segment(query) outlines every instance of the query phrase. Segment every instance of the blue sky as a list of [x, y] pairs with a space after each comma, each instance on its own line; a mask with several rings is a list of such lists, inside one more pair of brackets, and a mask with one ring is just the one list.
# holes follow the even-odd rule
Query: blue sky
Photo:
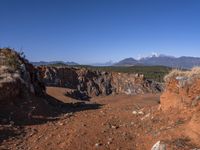
[[132, 57], [145, 56], [155, 52], [163, 54], [178, 56], [196, 56], [200, 57], [200, 0], [0, 0], [0, 47], [9, 47], [23, 50], [31, 61], [38, 61], [43, 60], [48, 61], [53, 60], [74, 61], [80, 63], [86, 63], [105, 62], [110, 60], [117, 61], [127, 57]]

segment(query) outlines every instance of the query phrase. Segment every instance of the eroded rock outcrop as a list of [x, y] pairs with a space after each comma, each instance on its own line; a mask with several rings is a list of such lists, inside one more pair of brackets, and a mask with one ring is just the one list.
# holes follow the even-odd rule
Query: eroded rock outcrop
[[159, 92], [163, 91], [163, 87], [161, 83], [156, 82], [152, 80], [146, 79], [143, 74], [138, 74], [120, 73], [112, 73], [112, 82], [115, 88], [117, 93], [133, 94], [137, 94], [154, 93], [161, 93]]
[[38, 95], [39, 96], [43, 95], [45, 91], [45, 87], [44, 85], [37, 75], [37, 71], [34, 67], [34, 66], [29, 63], [23, 56], [23, 55], [16, 52], [11, 49], [7, 48], [3, 48], [5, 49], [0, 49], [0, 100], [1, 102], [6, 99], [10, 98], [21, 97], [29, 97], [30, 94]]
[[175, 70], [165, 77], [166, 84], [166, 88], [164, 92], [161, 97], [161, 109], [166, 112], [170, 112], [174, 111], [176, 115], [173, 116], [175, 117], [181, 115], [186, 120], [184, 124], [185, 128], [185, 135], [189, 137], [194, 141], [199, 144], [200, 134], [200, 82], [200, 68], [194, 68], [190, 71], [181, 71]]
[[119, 93], [129, 94], [133, 94], [156, 93], [162, 91], [162, 85], [154, 81], [145, 79], [143, 75], [139, 74], [118, 73], [114, 72], [96, 71], [84, 68], [66, 67], [54, 67], [42, 66], [36, 68], [28, 62], [23, 55], [12, 50], [13, 49], [5, 48], [0, 50], [0, 72], [1, 70], [0, 79], [0, 99], [4, 99], [8, 97], [28, 96], [30, 93], [41, 96], [45, 93], [45, 85], [50, 86], [68, 87], [72, 91], [66, 94], [76, 98], [82, 99], [100, 95], [107, 95]]
[[80, 68], [58, 67], [53, 67], [41, 66], [43, 67], [38, 67], [38, 70], [40, 70], [40, 75], [44, 82], [49, 86], [59, 86], [74, 89], [71, 93], [73, 96], [73, 94], [81, 97], [86, 95], [90, 97], [94, 96], [103, 95], [107, 95], [119, 93], [130, 94], [156, 93], [161, 92], [163, 88], [161, 84], [154, 81], [145, 79], [143, 75], [139, 74], [117, 73], [113, 72], [95, 71], [84, 68]]
[[165, 91], [162, 95], [161, 98], [161, 105], [163, 110], [174, 109], [184, 109], [191, 108], [197, 106], [198, 106], [200, 98], [200, 69], [198, 68], [194, 68], [190, 71], [181, 71], [175, 70], [165, 77], [165, 82], [166, 86]]

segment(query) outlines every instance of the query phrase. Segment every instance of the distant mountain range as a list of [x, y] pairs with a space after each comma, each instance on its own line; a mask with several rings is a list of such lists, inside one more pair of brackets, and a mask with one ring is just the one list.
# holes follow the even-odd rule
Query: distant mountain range
[[133, 66], [138, 65], [141, 63], [139, 61], [135, 59], [130, 57], [131, 58], [127, 58], [122, 60], [117, 63], [113, 64], [115, 66]]
[[153, 55], [153, 56], [141, 58], [138, 60], [137, 60], [133, 58], [127, 58], [122, 60], [117, 63], [114, 64], [114, 66], [134, 66], [138, 65], [151, 66], [158, 65], [171, 67], [176, 68], [185, 68], [185, 69], [194, 67], [195, 66], [200, 66], [200, 58], [198, 57], [186, 57], [188, 56], [177, 57], [162, 55]]
[[[195, 66], [200, 66], [200, 58], [198, 57], [191, 57], [187, 56], [177, 57], [164, 55], [160, 55], [154, 54], [154, 55], [146, 57], [140, 58], [141, 59], [127, 58], [122, 60], [116, 63], [114, 63], [111, 61], [104, 63], [94, 63], [89, 65], [94, 66], [159, 66], [165, 66], [174, 68], [178, 68], [187, 69], [191, 68]], [[51, 61], [49, 62], [45, 61], [41, 61], [39, 62], [32, 62], [32, 64], [36, 66], [45, 65], [63, 65], [61, 64], [68, 65], [79, 65], [78, 63], [74, 62], [55, 61]]]
[[37, 66], [46, 65], [44, 66], [49, 65], [59, 64], [70, 65], [80, 65], [78, 63], [72, 62], [56, 61], [48, 61], [50, 62], [45, 61], [42, 61], [38, 62], [30, 62], [35, 66]]

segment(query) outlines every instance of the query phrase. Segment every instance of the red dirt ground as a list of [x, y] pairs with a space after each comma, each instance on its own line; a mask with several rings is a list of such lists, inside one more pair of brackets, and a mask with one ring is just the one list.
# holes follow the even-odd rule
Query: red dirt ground
[[[185, 125], [188, 120], [185, 120], [183, 113], [178, 115], [173, 111], [166, 113], [159, 110], [159, 95], [150, 95], [152, 94], [135, 96], [123, 95], [119, 95], [93, 98], [89, 101], [78, 101], [65, 96], [64, 93], [68, 89], [52, 87], [47, 87], [47, 93], [51, 99], [55, 99], [64, 103], [75, 103], [69, 106], [74, 108], [59, 114], [51, 120], [41, 123], [36, 124], [12, 125], [0, 126], [0, 132], [0, 136], [8, 134], [11, 132], [14, 133], [12, 136], [4, 137], [4, 140], [0, 141], [0, 149], [5, 149], [50, 150], [60, 149], [67, 150], [92, 150], [96, 149], [103, 150], [150, 150], [153, 145], [158, 141], [163, 141], [167, 146], [167, 150], [175, 149], [186, 150], [197, 148], [199, 145], [194, 144], [184, 133]], [[133, 111], [140, 111], [145, 114], [133, 114]]]

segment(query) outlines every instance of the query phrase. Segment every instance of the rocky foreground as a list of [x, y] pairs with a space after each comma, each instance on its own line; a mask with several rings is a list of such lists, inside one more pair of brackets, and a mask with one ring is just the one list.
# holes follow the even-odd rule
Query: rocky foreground
[[[49, 87], [47, 90], [48, 95], [52, 96], [54, 100], [58, 100], [64, 104], [60, 105], [55, 105], [49, 111], [49, 107], [44, 107], [41, 109], [40, 107], [47, 105], [41, 102], [39, 107], [36, 105], [36, 109], [32, 112], [30, 121], [26, 122], [11, 121], [7, 124], [1, 124], [1, 149], [37, 149], [41, 150], [52, 149], [59, 149], [68, 150], [75, 149], [79, 150], [88, 149], [99, 149], [103, 150], [106, 149], [121, 150], [125, 149], [129, 150], [150, 150], [158, 142], [157, 147], [163, 147], [168, 150], [174, 149], [181, 150], [190, 150], [199, 148], [199, 141], [196, 141], [191, 137], [186, 134], [186, 129], [192, 129], [186, 126], [189, 121], [184, 114], [181, 113], [177, 115], [177, 112], [171, 111], [166, 112], [160, 110], [159, 99], [159, 95], [152, 95], [150, 94], [141, 96], [121, 95], [93, 98], [88, 102], [83, 102], [72, 99], [63, 96], [63, 92], [67, 89], [63, 88]], [[45, 101], [43, 99], [37, 99], [38, 101]]]
[[110, 149], [151, 150], [195, 150], [200, 149], [200, 119], [200, 106], [199, 97], [200, 73], [199, 68], [195, 68], [191, 71], [179, 72], [181, 71], [174, 71], [165, 77], [165, 89], [162, 94], [159, 92], [163, 90], [161, 84], [150, 80], [145, 79], [143, 75], [133, 74], [126, 74], [92, 71], [87, 69], [73, 68], [43, 67], [36, 68], [29, 63], [22, 55], [10, 49], [0, 49], [0, 149], [22, 149], [27, 150], [36, 149], [43, 150], [50, 149], [77, 150]]

